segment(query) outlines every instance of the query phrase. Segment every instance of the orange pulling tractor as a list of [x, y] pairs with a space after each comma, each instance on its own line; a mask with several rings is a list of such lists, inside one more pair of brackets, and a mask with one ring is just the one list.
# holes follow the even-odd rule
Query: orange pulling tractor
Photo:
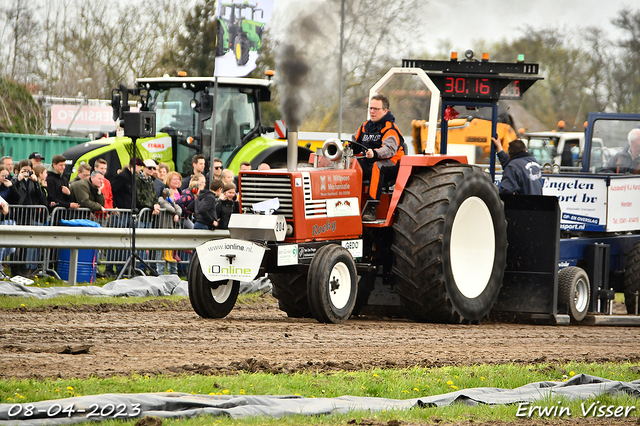
[[[337, 140], [328, 140], [306, 165], [297, 163], [297, 134], [290, 132], [287, 168], [264, 171], [244, 171], [240, 173], [241, 214], [233, 215], [229, 225], [230, 238], [211, 241], [197, 248], [188, 275], [190, 301], [195, 311], [203, 318], [220, 318], [226, 316], [234, 306], [240, 281], [249, 281], [267, 272], [281, 309], [292, 317], [314, 317], [322, 323], [342, 323], [366, 304], [378, 276], [396, 293], [407, 315], [419, 321], [440, 322], [476, 322], [488, 314], [496, 302], [502, 285], [507, 253], [507, 224], [502, 202], [490, 175], [477, 166], [468, 165], [466, 156], [434, 155], [436, 125], [430, 125], [425, 152], [401, 157], [395, 185], [382, 196], [375, 221], [364, 223], [361, 219], [367, 184], [362, 178], [362, 170], [350, 147]], [[422, 79], [432, 93], [430, 123], [437, 123], [441, 93], [444, 102], [495, 104], [505, 88], [517, 81], [520, 96], [537, 78], [537, 64], [439, 61], [405, 61], [405, 67], [392, 69], [371, 91], [372, 96], [395, 74], [413, 74]]]

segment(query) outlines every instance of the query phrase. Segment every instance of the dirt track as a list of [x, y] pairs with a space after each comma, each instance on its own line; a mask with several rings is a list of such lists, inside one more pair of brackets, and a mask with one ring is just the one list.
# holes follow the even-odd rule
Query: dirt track
[[310, 319], [288, 319], [271, 299], [257, 306], [238, 305], [226, 319], [206, 320], [195, 315], [187, 300], [176, 303], [157, 301], [123, 307], [110, 305], [0, 311], [0, 357], [4, 360], [0, 373], [1, 378], [110, 376], [135, 372], [142, 374], [168, 374], [189, 372], [211, 374], [241, 370], [254, 371], [291, 372], [301, 370], [351, 370], [375, 367], [433, 366], [484, 363], [578, 361], [640, 361], [640, 335], [637, 328], [568, 326], [541, 326], [484, 322], [479, 325], [451, 325], [423, 324], [403, 320], [353, 319], [342, 325], [324, 325]]

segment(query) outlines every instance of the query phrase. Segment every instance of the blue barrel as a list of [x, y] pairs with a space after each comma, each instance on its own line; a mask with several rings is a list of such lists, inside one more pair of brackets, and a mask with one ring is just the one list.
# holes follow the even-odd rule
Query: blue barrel
[[[83, 249], [78, 251], [77, 282], [85, 282], [94, 283], [96, 279], [97, 261], [97, 256], [98, 250]], [[60, 249], [58, 253], [57, 272], [62, 280], [69, 280], [70, 249]]]

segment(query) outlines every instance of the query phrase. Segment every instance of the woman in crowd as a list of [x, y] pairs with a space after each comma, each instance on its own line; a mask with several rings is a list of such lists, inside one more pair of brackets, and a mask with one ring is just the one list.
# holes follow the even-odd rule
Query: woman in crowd
[[47, 179], [48, 175], [47, 168], [41, 164], [33, 166], [33, 171], [37, 178], [38, 185], [40, 190], [43, 194], [45, 198], [45, 204], [46, 206], [46, 201], [48, 194], [47, 183]]
[[176, 201], [181, 197], [180, 187], [182, 182], [182, 178], [179, 172], [172, 171], [167, 173], [164, 182], [165, 187], [169, 189], [169, 197]]
[[33, 171], [29, 160], [22, 160], [19, 164], [19, 170], [12, 180], [12, 182], [17, 192], [17, 200], [10, 200], [10, 204], [25, 205], [47, 205], [46, 197], [42, 191], [38, 182], [38, 178]]

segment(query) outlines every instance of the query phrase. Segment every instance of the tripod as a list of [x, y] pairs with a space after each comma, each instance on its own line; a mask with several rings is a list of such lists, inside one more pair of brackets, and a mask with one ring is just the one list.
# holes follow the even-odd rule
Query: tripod
[[128, 277], [134, 277], [137, 270], [140, 275], [144, 275], [142, 270], [136, 268], [136, 262], [140, 262], [143, 267], [150, 271], [152, 276], [158, 276], [157, 271], [151, 268], [137, 253], [135, 239], [138, 220], [138, 210], [136, 206], [137, 202], [136, 174], [136, 153], [137, 149], [136, 145], [138, 137], [134, 136], [131, 136], [132, 144], [132, 154], [131, 167], [133, 167], [131, 174], [132, 201], [131, 206], [131, 217], [130, 224], [131, 238], [130, 253], [128, 258], [119, 274], [118, 273], [117, 279], [121, 279], [124, 275], [125, 271], [129, 270]]

